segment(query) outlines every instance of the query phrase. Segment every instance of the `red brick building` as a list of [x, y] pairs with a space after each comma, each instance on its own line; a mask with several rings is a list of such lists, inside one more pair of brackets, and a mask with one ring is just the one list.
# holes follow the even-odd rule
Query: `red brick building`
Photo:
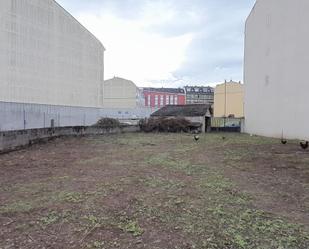
[[163, 107], [167, 105], [185, 105], [186, 103], [186, 95], [184, 89], [178, 88], [145, 88], [144, 87], [143, 92], [145, 99], [145, 106], [148, 107], [155, 108], [159, 108]]

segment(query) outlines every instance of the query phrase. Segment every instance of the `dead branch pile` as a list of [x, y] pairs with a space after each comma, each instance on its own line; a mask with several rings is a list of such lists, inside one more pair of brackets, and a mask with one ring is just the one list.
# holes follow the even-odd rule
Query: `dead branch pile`
[[105, 128], [117, 128], [121, 126], [120, 122], [119, 121], [119, 120], [111, 118], [101, 118], [100, 121], [99, 119], [95, 125], [96, 127]]
[[181, 132], [190, 132], [193, 126], [191, 122], [188, 120], [184, 118], [148, 118], [150, 119], [145, 119], [141, 120], [139, 124], [140, 126], [141, 131], [148, 132], [170, 132], [174, 133]]

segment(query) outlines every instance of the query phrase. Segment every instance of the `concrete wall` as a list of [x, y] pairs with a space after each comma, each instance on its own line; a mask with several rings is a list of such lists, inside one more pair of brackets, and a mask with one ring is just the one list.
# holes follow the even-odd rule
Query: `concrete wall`
[[139, 88], [132, 81], [116, 77], [105, 81], [102, 86], [103, 96], [103, 108], [134, 108], [141, 107], [144, 102], [141, 98], [141, 92]]
[[95, 124], [97, 120], [103, 117], [108, 117], [126, 120], [148, 118], [153, 111], [147, 108], [94, 108], [89, 108], [62, 106], [45, 105], [35, 104], [10, 103], [6, 102], [0, 102], [0, 131], [20, 130], [51, 127], [51, 120], [54, 120], [55, 127], [78, 126], [87, 126]]
[[217, 117], [228, 117], [229, 115], [233, 115], [237, 118], [241, 118], [244, 117], [244, 86], [241, 84], [237, 82], [227, 82], [225, 85], [225, 83], [217, 85], [215, 89], [214, 100], [214, 116]]
[[85, 127], [66, 127], [51, 129], [51, 128], [16, 131], [0, 132], [0, 153], [8, 152], [18, 148], [30, 145], [36, 143], [49, 140], [57, 137], [66, 136], [94, 135], [113, 134], [117, 133], [132, 132], [136, 132], [140, 130], [138, 126], [126, 126], [118, 128], [106, 129], [107, 128]]
[[104, 79], [104, 47], [94, 36], [53, 0], [0, 0], [0, 101], [8, 102], [31, 103], [91, 107], [99, 107], [102, 100], [100, 93], [100, 85]]
[[309, 19], [309, 0], [258, 0], [246, 23], [245, 46], [245, 73], [244, 77], [245, 85], [245, 128], [246, 132], [264, 136], [279, 137], [283, 136], [292, 139], [302, 139], [309, 140], [309, 132], [308, 99], [309, 87], [308, 76], [309, 54], [309, 31], [308, 27]]

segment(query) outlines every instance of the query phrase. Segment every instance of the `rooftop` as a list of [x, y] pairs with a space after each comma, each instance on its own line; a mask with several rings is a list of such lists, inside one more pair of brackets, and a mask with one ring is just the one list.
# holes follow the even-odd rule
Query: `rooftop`
[[185, 89], [187, 93], [194, 93], [205, 94], [214, 93], [214, 88], [213, 88], [209, 86], [185, 86]]
[[144, 88], [143, 87], [144, 91], [156, 92], [169, 93], [173, 93], [177, 94], [178, 93], [183, 94], [185, 93], [184, 89], [180, 88]]
[[229, 85], [234, 85], [232, 84], [237, 85], [235, 84], [239, 85], [243, 85], [241, 81], [236, 82], [238, 81], [229, 80], [231, 81], [226, 81], [222, 83], [216, 85], [218, 86], [226, 84]]
[[153, 117], [180, 117], [197, 117], [210, 115], [212, 114], [212, 110], [210, 105], [206, 105], [203, 104], [199, 105], [170, 105], [163, 107], [151, 115]]

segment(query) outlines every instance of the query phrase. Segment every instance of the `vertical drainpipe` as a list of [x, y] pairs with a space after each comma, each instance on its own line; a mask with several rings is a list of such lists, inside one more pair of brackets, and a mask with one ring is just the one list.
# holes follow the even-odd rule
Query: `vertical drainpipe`
[[224, 93], [225, 97], [224, 106], [224, 129], [226, 125], [226, 116], [227, 102], [227, 82], [225, 79], [225, 83], [224, 88], [225, 88]]

